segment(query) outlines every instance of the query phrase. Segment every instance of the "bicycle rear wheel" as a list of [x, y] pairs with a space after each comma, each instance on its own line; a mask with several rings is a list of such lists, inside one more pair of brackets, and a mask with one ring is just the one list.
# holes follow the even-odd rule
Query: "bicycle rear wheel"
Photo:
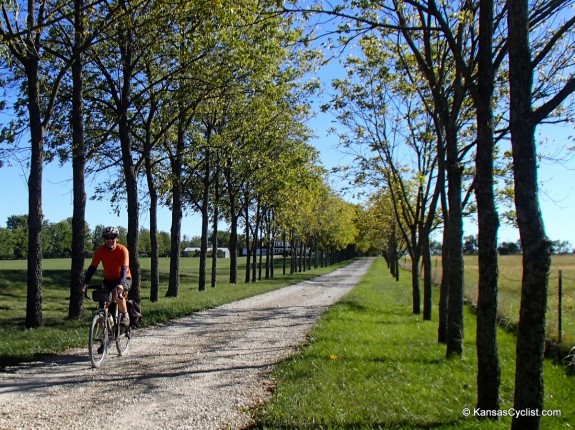
[[131, 339], [131, 331], [130, 327], [122, 327], [119, 323], [119, 318], [115, 328], [116, 332], [116, 348], [120, 356], [125, 355], [128, 351], [129, 344]]
[[107, 346], [108, 330], [105, 318], [98, 314], [93, 317], [90, 327], [89, 336], [89, 354], [91, 362], [94, 368], [99, 368], [103, 361], [107, 353]]

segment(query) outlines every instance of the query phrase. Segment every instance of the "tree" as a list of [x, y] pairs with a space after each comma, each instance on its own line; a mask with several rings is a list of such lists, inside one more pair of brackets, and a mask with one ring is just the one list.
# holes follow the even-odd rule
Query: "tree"
[[[564, 9], [570, 3], [565, 1], [537, 4], [541, 8], [534, 11], [530, 22], [530, 6], [526, 0], [508, 0], [509, 83], [510, 87], [510, 122], [517, 219], [523, 252], [523, 266], [520, 313], [518, 327], [514, 403], [515, 410], [543, 410], [543, 357], [545, 341], [545, 321], [551, 242], [546, 236], [538, 198], [537, 169], [537, 152], [535, 138], [535, 128], [556, 109], [575, 91], [575, 75], [573, 65], [565, 70], [566, 65], [564, 59], [573, 59], [572, 43], [565, 35], [572, 33], [575, 22], [575, 17]], [[533, 87], [535, 71], [558, 65], [564, 72], [565, 80], [560, 80], [546, 92], [549, 96], [535, 110], [533, 106]], [[546, 17], [551, 27], [556, 22], [557, 27], [550, 31], [542, 31], [543, 38], [536, 46], [539, 50], [533, 54], [530, 42], [530, 31], [540, 30], [536, 24]], [[540, 416], [517, 416], [512, 419], [512, 429], [540, 429]], [[568, 13], [564, 19], [556, 19], [563, 12]], [[544, 79], [538, 83], [543, 86], [550, 84]]]
[[464, 237], [463, 252], [468, 255], [473, 255], [477, 254], [478, 248], [478, 244], [477, 237], [472, 235], [467, 235], [469, 236]]
[[405, 240], [398, 227], [398, 222], [393, 209], [392, 197], [390, 195], [389, 191], [384, 188], [376, 191], [368, 198], [366, 207], [358, 217], [358, 222], [361, 240], [358, 244], [362, 250], [367, 251], [370, 247], [382, 253], [392, 276], [399, 280], [399, 260], [406, 251], [407, 246]]
[[[475, 162], [474, 190], [476, 196], [478, 219], [478, 231], [477, 244], [479, 272], [478, 289], [478, 304], [476, 338], [476, 346], [478, 357], [478, 371], [477, 375], [478, 393], [477, 407], [486, 410], [497, 410], [499, 406], [500, 369], [496, 333], [498, 282], [497, 233], [499, 226], [499, 219], [495, 203], [494, 178], [494, 156], [495, 150], [493, 102], [494, 98], [496, 73], [501, 60], [501, 55], [498, 60], [494, 54], [494, 36], [501, 14], [495, 20], [493, 0], [480, 0], [478, 4], [479, 9], [477, 47], [477, 54], [473, 53], [468, 62], [460, 61], [465, 55], [462, 45], [455, 42], [456, 36], [445, 28], [447, 38], [461, 69], [474, 103], [477, 126], [477, 140]], [[461, 10], [472, 19], [475, 12], [462, 3]], [[477, 73], [475, 77], [473, 67], [473, 63], [477, 63]], [[475, 25], [471, 24], [471, 31], [475, 32]]]
[[[172, 211], [170, 265], [169, 285], [165, 297], [178, 297], [180, 274], [179, 265], [181, 242], [181, 223], [183, 216], [186, 188], [192, 195], [191, 185], [195, 170], [202, 164], [196, 157], [198, 153], [198, 132], [194, 128], [196, 111], [205, 98], [218, 86], [211, 80], [206, 81], [202, 78], [203, 74], [217, 76], [218, 65], [216, 44], [213, 39], [219, 34], [213, 26], [218, 24], [222, 10], [217, 9], [218, 14], [214, 15], [203, 5], [199, 5], [197, 9], [182, 3], [183, 9], [193, 8], [180, 17], [176, 16], [174, 20], [177, 31], [169, 45], [176, 72], [170, 88], [175, 90], [175, 103], [170, 106], [168, 110], [173, 117], [175, 130], [170, 131], [174, 138], [167, 137], [164, 142], [169, 158], [169, 174], [170, 192], [169, 199]], [[189, 12], [193, 20], [184, 19]], [[210, 15], [214, 19], [207, 19]], [[191, 172], [190, 176], [185, 174]]]
[[565, 240], [556, 240], [552, 242], [552, 248], [551, 250], [552, 254], [568, 254], [572, 252], [573, 248], [570, 242]]
[[15, 254], [14, 249], [14, 243], [13, 245], [14, 236], [12, 232], [6, 228], [0, 228], [0, 259], [3, 260], [13, 259]]
[[70, 253], [72, 242], [72, 226], [71, 219], [52, 224], [47, 221], [44, 222], [43, 231], [43, 256], [46, 258], [72, 258]]
[[[376, 34], [371, 38], [376, 41], [378, 36], [389, 41], [389, 45], [396, 45], [395, 51], [403, 57], [407, 68], [400, 63], [392, 71], [400, 70], [404, 73], [418, 73], [423, 80], [419, 88], [427, 87], [422, 94], [423, 106], [433, 118], [438, 145], [437, 149], [439, 169], [446, 171], [448, 188], [446, 200], [448, 215], [444, 217], [446, 235], [443, 244], [447, 247], [445, 268], [443, 276], [447, 276], [449, 299], [446, 355], [461, 355], [463, 340], [463, 286], [462, 223], [464, 200], [462, 196], [463, 175], [462, 162], [472, 145], [464, 146], [459, 139], [461, 127], [469, 126], [470, 107], [467, 101], [467, 88], [464, 83], [461, 67], [454, 67], [455, 61], [454, 54], [438, 36], [436, 29], [443, 18], [447, 19], [449, 24], [459, 36], [455, 41], [462, 46], [468, 46], [470, 34], [467, 20], [458, 21], [462, 15], [455, 13], [456, 5], [443, 5], [444, 17], [434, 16], [432, 7], [426, 8], [418, 2], [402, 2], [390, 1], [373, 8], [369, 3], [348, 2], [331, 9], [319, 7], [313, 11], [343, 18], [345, 23], [339, 26], [340, 46], [346, 46], [353, 35]], [[446, 157], [443, 163], [441, 154]]]
[[2, 253], [9, 259], [22, 259], [27, 258], [28, 234], [27, 215], [12, 215], [7, 218], [5, 236], [7, 239], [6, 243], [2, 246], [3, 251]]
[[[495, 269], [481, 278], [482, 289], [481, 308], [487, 311], [487, 336], [494, 341], [496, 301], [497, 279], [495, 244], [498, 218], [494, 209], [492, 165], [493, 141], [493, 124], [491, 120], [491, 99], [493, 91], [493, 67], [491, 54], [493, 5], [486, 1], [481, 3], [481, 12], [484, 21], [481, 25], [479, 44], [479, 62], [476, 57], [475, 3], [466, 2], [437, 5], [436, 1], [426, 2], [381, 2], [376, 10], [370, 3], [347, 2], [327, 11], [321, 7], [314, 9], [326, 14], [343, 17], [349, 24], [341, 27], [345, 46], [353, 32], [364, 33], [377, 28], [383, 36], [387, 33], [402, 35], [391, 43], [404, 44], [408, 46], [414, 60], [402, 69], [408, 74], [417, 68], [428, 87], [429, 96], [422, 101], [436, 122], [438, 162], [440, 171], [446, 170], [448, 186], [447, 198], [442, 198], [445, 224], [444, 237], [443, 279], [441, 284], [439, 338], [447, 343], [446, 356], [461, 355], [463, 340], [463, 296], [462, 211], [464, 203], [461, 197], [463, 171], [460, 158], [471, 145], [461, 150], [459, 142], [460, 128], [471, 111], [465, 104], [467, 93], [471, 94], [476, 105], [478, 136], [481, 141], [476, 160], [481, 188], [476, 194], [481, 203], [481, 242], [485, 245], [479, 262], [485, 269], [492, 269], [495, 261]], [[481, 82], [478, 91], [473, 74], [478, 63]], [[492, 357], [491, 349], [484, 348], [481, 353]], [[407, 58], [399, 48], [397, 52]], [[445, 309], [448, 316], [444, 322]], [[499, 399], [496, 391], [494, 398]]]
[[134, 104], [137, 96], [135, 81], [136, 77], [142, 70], [144, 57], [141, 52], [151, 48], [154, 38], [150, 36], [149, 28], [155, 17], [150, 12], [150, 0], [120, 0], [117, 5], [103, 5], [103, 14], [118, 14], [118, 18], [111, 27], [106, 29], [105, 36], [92, 46], [88, 53], [92, 68], [89, 73], [101, 74], [102, 78], [96, 80], [92, 93], [93, 106], [100, 115], [100, 130], [105, 130], [103, 144], [113, 136], [110, 143], [103, 148], [114, 163], [119, 159], [127, 204], [128, 220], [127, 245], [130, 255], [130, 269], [132, 277], [132, 287], [129, 292], [129, 297], [139, 303], [141, 295], [141, 275], [138, 254], [140, 202], [138, 192], [138, 164], [134, 157], [135, 150], [131, 130]]
[[[25, 6], [26, 13], [20, 14], [20, 2], [2, 2], [2, 17], [0, 23], [0, 34], [8, 48], [11, 59], [9, 69], [15, 80], [23, 83], [21, 97], [29, 118], [23, 119], [24, 112], [19, 111], [20, 118], [27, 123], [30, 140], [30, 157], [29, 161], [30, 171], [28, 181], [29, 196], [28, 213], [27, 298], [25, 326], [29, 328], [37, 328], [43, 325], [42, 308], [42, 179], [46, 131], [52, 116], [55, 102], [63, 77], [71, 65], [71, 61], [59, 59], [52, 54], [58, 50], [49, 43], [49, 27], [62, 19], [58, 6], [35, 0], [29, 0]], [[46, 59], [55, 59], [51, 64], [47, 64]], [[21, 16], [26, 16], [25, 23], [21, 22]], [[13, 128], [9, 134], [15, 133]]]
[[[445, 167], [447, 179], [447, 193], [448, 215], [445, 221], [446, 238], [445, 242], [448, 265], [448, 297], [446, 339], [446, 353], [448, 357], [462, 354], [463, 344], [463, 266], [462, 242], [463, 228], [463, 203], [462, 196], [463, 170], [461, 164], [461, 152], [459, 137], [461, 123], [465, 121], [467, 107], [465, 103], [467, 89], [464, 84], [461, 67], [454, 67], [453, 53], [448, 51], [441, 42], [436, 43], [432, 27], [440, 19], [415, 5], [415, 13], [409, 15], [410, 10], [404, 10], [399, 2], [393, 2], [392, 12], [396, 15], [400, 31], [415, 57], [417, 65], [429, 88], [430, 94], [430, 104], [426, 106], [429, 114], [434, 115], [438, 140], [442, 146], [438, 146], [438, 151], [445, 154]], [[470, 43], [466, 20], [458, 21], [458, 14], [450, 14], [447, 7], [445, 11], [451, 19], [449, 23], [459, 35], [458, 44]], [[422, 30], [413, 32], [413, 28]], [[419, 36], [423, 41], [418, 43]], [[432, 55], [427, 54], [431, 49]]]
[[27, 222], [28, 216], [26, 215], [12, 215], [7, 218], [6, 222], [6, 226], [8, 230], [14, 231], [18, 229], [27, 229], [28, 221]]
[[72, 96], [72, 152], [73, 192], [74, 200], [72, 222], [72, 253], [70, 287], [70, 295], [68, 319], [79, 319], [83, 313], [83, 295], [80, 288], [82, 283], [86, 237], [85, 218], [86, 201], [85, 182], [86, 151], [84, 137], [83, 86], [83, 53], [86, 34], [84, 0], [74, 0], [74, 38], [73, 53], [74, 61], [72, 65], [72, 83], [73, 87]]
[[519, 244], [514, 242], [502, 242], [498, 247], [497, 249], [500, 255], [513, 255], [518, 254], [521, 252], [521, 248]]
[[[238, 231], [241, 215], [246, 213], [246, 207], [255, 197], [262, 206], [262, 210], [273, 210], [274, 224], [282, 231], [287, 231], [285, 204], [291, 209], [298, 204], [294, 202], [294, 194], [308, 175], [315, 176], [312, 172], [317, 153], [305, 142], [311, 135], [300, 119], [306, 109], [297, 103], [291, 74], [299, 75], [299, 72], [282, 73], [276, 62], [275, 69], [261, 75], [257, 93], [247, 92], [230, 104], [226, 116], [225, 145], [222, 149], [220, 156], [226, 207], [223, 212], [230, 225], [230, 237], [229, 246], [231, 254], [230, 271], [230, 283], [237, 283], [237, 267]], [[245, 117], [245, 112], [258, 112], [257, 120]], [[250, 244], [251, 235], [246, 235], [246, 249]], [[244, 216], [247, 228], [250, 224], [249, 216]], [[296, 213], [288, 212], [295, 217]]]

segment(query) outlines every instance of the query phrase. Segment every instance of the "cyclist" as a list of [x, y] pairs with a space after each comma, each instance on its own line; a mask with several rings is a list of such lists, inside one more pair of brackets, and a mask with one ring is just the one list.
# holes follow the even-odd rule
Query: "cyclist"
[[112, 292], [115, 288], [117, 292], [116, 304], [121, 315], [120, 320], [120, 325], [126, 327], [130, 324], [126, 301], [124, 295], [129, 289], [131, 285], [131, 275], [129, 267], [129, 253], [127, 248], [118, 242], [119, 230], [115, 227], [112, 226], [104, 228], [102, 234], [105, 244], [99, 247], [95, 251], [90, 265], [86, 272], [84, 279], [84, 288], [90, 281], [93, 275], [96, 271], [100, 262], [102, 262], [104, 279], [102, 284]]

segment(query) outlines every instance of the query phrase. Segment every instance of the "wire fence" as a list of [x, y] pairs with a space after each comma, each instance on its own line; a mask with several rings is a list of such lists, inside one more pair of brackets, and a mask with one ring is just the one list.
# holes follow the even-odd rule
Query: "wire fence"
[[[552, 265], [548, 280], [546, 326], [546, 334], [548, 341], [569, 346], [575, 345], [575, 256], [553, 256]], [[521, 297], [522, 267], [520, 256], [499, 257], [498, 290], [498, 315], [503, 322], [514, 325], [518, 324]], [[476, 257], [467, 256], [465, 260], [465, 299], [474, 305], [477, 301], [479, 272]], [[437, 286], [442, 281], [441, 257], [433, 257], [432, 262], [432, 282]], [[402, 258], [400, 266], [407, 271], [411, 271], [411, 262], [409, 258]], [[423, 274], [422, 266], [419, 273]]]
[[[564, 340], [571, 344], [575, 343], [573, 340], [575, 337], [575, 277], [566, 276], [563, 270], [557, 270], [557, 276], [549, 276], [548, 302], [547, 307], [550, 314], [555, 317], [555, 330], [558, 343], [563, 343]], [[553, 321], [548, 321], [548, 329], [550, 324], [552, 325]]]

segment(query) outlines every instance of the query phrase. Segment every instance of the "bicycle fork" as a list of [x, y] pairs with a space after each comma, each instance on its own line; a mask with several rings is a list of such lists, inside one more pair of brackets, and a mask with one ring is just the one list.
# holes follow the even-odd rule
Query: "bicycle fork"
[[112, 317], [109, 313], [104, 310], [100, 310], [99, 313], [100, 323], [103, 328], [103, 336], [102, 343], [104, 350], [104, 354], [107, 353], [108, 349], [110, 345], [113, 340], [114, 334], [114, 326]]

